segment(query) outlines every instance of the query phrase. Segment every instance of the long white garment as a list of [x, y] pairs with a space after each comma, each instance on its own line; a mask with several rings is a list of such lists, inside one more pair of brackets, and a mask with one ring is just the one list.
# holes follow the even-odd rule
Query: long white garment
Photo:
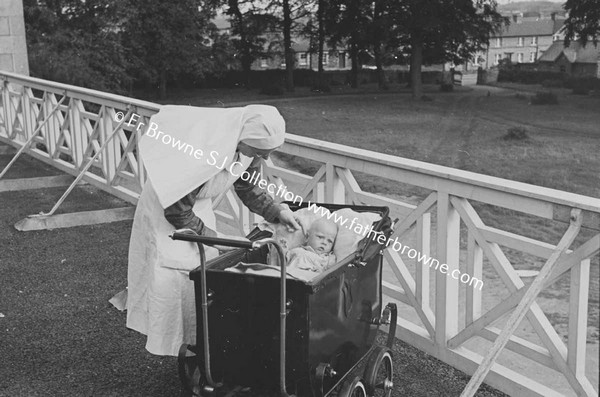
[[[127, 327], [142, 333], [148, 336], [146, 349], [153, 354], [176, 356], [182, 343], [196, 343], [196, 314], [193, 282], [188, 277], [189, 272], [201, 264], [196, 243], [171, 240], [168, 236], [175, 228], [164, 218], [164, 211], [150, 180], [144, 187], [138, 202], [133, 224], [129, 250], [127, 314]], [[216, 230], [215, 216], [212, 207], [212, 200], [231, 187], [237, 178], [225, 168], [204, 185], [199, 194], [193, 209], [194, 213], [211, 229]], [[234, 172], [238, 175], [250, 166], [252, 159], [239, 154]], [[210, 259], [217, 255], [216, 249], [205, 246], [206, 258]]]
[[264, 105], [251, 105], [241, 108], [203, 108], [173, 105], [162, 106], [158, 113], [152, 116], [148, 129], [140, 141], [140, 154], [143, 159], [149, 178], [152, 182], [161, 205], [166, 208], [215, 176], [223, 164], [226, 168], [232, 164], [238, 143], [242, 141], [253, 147], [261, 149], [273, 149], [284, 143], [285, 122], [275, 107]]

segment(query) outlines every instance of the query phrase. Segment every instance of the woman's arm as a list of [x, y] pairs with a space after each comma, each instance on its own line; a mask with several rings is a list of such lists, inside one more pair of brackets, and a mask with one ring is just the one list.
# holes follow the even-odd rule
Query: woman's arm
[[[236, 193], [241, 200], [251, 211], [260, 215], [268, 221], [274, 223], [278, 221], [279, 214], [285, 209], [284, 207], [274, 201], [267, 191], [248, 181], [245, 181], [240, 178], [234, 184], [234, 188]], [[260, 163], [258, 159], [255, 159], [246, 171], [250, 174], [256, 173], [259, 174], [260, 170]]]
[[204, 225], [203, 221], [193, 213], [193, 207], [195, 203], [196, 197], [202, 187], [201, 185], [200, 187], [191, 192], [175, 203], [168, 207], [164, 211], [164, 215], [168, 222], [172, 224], [177, 229], [181, 229], [188, 228], [200, 235], [216, 237], [217, 233]]

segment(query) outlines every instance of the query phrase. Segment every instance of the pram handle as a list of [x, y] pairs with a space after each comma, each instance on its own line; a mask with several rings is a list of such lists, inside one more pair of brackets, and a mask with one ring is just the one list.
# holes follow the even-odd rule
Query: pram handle
[[173, 232], [169, 237], [174, 240], [178, 240], [194, 242], [209, 245], [217, 245], [228, 246], [238, 248], [245, 248], [249, 249], [253, 248], [253, 242], [248, 240], [248, 241], [221, 238], [217, 237], [202, 236], [194, 233], [194, 234], [187, 232]]

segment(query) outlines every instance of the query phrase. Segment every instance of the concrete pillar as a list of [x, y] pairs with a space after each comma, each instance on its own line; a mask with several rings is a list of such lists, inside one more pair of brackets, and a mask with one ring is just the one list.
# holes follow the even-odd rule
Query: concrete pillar
[[0, 70], [17, 73], [25, 75], [29, 75], [29, 71], [25, 33], [23, 6], [22, 0], [0, 0]]

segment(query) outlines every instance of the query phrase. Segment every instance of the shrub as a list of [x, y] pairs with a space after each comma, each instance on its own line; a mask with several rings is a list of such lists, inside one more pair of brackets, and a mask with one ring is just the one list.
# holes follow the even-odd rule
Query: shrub
[[545, 81], [561, 81], [561, 85], [565, 78], [565, 74], [556, 72], [535, 71], [519, 70], [515, 68], [503, 68], [499, 70], [498, 82], [513, 82], [527, 84], [541, 84]]
[[520, 141], [529, 139], [529, 137], [525, 128], [521, 127], [512, 127], [508, 129], [507, 134], [503, 136], [504, 141], [505, 140], [518, 140]]
[[563, 80], [555, 79], [548, 79], [543, 81], [542, 82], [542, 86], [548, 88], [561, 88], [565, 85], [564, 84]]
[[529, 99], [527, 95], [520, 93], [516, 93], [515, 96], [516, 99], [523, 100], [527, 100]]
[[442, 83], [440, 86], [440, 90], [443, 92], [452, 92], [454, 87], [455, 86], [451, 83]]
[[557, 95], [551, 92], [541, 92], [536, 94], [536, 95], [531, 97], [531, 104], [536, 105], [557, 105], [558, 103]]
[[600, 79], [593, 77], [572, 77], [565, 81], [565, 87], [573, 89], [582, 87], [590, 90], [596, 90], [600, 89]]
[[325, 83], [321, 83], [323, 84], [316, 84], [311, 87], [311, 91], [314, 92], [322, 92], [327, 93], [331, 92], [331, 88], [329, 84]]
[[577, 95], [589, 95], [590, 89], [586, 87], [581, 86], [577, 86], [572, 89], [572, 94]]
[[272, 83], [268, 83], [264, 85], [260, 89], [259, 93], [265, 95], [270, 95], [275, 96], [284, 94], [284, 89], [280, 84]]

